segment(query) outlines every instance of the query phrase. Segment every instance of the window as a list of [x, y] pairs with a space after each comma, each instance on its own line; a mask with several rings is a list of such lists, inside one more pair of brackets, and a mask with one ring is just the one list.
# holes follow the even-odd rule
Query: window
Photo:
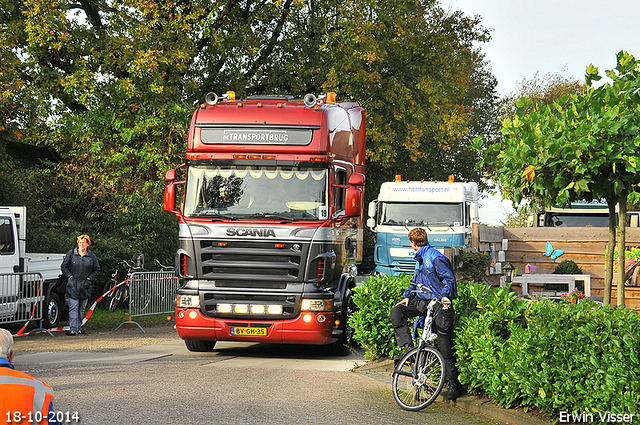
[[14, 239], [13, 226], [11, 218], [5, 217], [0, 217], [0, 255], [7, 255], [14, 254], [15, 250]]
[[343, 211], [345, 208], [346, 188], [337, 186], [347, 186], [347, 177], [346, 170], [340, 167], [336, 167], [334, 173], [334, 203], [336, 212]]
[[300, 220], [326, 220], [328, 216], [328, 182], [329, 170], [325, 168], [267, 167], [261, 166], [246, 167], [223, 166], [189, 167], [185, 200], [184, 214], [189, 217], [229, 219]]

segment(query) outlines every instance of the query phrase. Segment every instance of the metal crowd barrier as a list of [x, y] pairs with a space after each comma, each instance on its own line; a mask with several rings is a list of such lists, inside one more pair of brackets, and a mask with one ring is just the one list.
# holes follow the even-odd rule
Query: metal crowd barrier
[[43, 286], [44, 280], [41, 273], [13, 273], [11, 274], [0, 274], [0, 324], [18, 322], [41, 321], [43, 318], [43, 309], [44, 301]]
[[145, 332], [139, 324], [131, 320], [132, 317], [174, 313], [175, 309], [175, 303], [179, 282], [179, 278], [175, 276], [175, 271], [151, 271], [149, 272], [138, 272], [131, 274], [129, 284], [129, 319], [118, 326], [115, 330], [116, 332], [124, 323], [132, 323], [137, 325], [143, 333]]

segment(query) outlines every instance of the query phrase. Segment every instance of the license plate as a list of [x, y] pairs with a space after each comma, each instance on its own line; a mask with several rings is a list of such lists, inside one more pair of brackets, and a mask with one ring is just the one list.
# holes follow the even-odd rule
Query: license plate
[[267, 328], [242, 327], [231, 327], [230, 330], [231, 335], [238, 336], [268, 336]]

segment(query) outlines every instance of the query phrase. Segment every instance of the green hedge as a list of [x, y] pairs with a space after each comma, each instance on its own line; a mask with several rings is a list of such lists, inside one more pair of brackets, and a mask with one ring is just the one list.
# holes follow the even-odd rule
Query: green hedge
[[[640, 315], [630, 310], [601, 306], [588, 299], [576, 304], [518, 300], [508, 288], [491, 289], [485, 285], [472, 283], [459, 285], [459, 298], [454, 302], [458, 318], [455, 341], [460, 380], [470, 392], [482, 393], [490, 397], [499, 405], [507, 408], [519, 406], [539, 409], [544, 413], [556, 415], [560, 412], [589, 413], [598, 421], [599, 413], [626, 414], [640, 414]], [[365, 356], [370, 359], [390, 356], [401, 351], [395, 344], [389, 317], [390, 310], [402, 297], [402, 293], [409, 285], [410, 276], [393, 277], [377, 276], [369, 279], [354, 291], [354, 301], [358, 309], [349, 322], [355, 329], [354, 337], [366, 351]]]
[[403, 351], [396, 346], [393, 330], [390, 320], [390, 310], [403, 298], [402, 294], [409, 286], [411, 276], [407, 275], [396, 277], [391, 277], [383, 275], [369, 277], [362, 285], [355, 288], [353, 294], [353, 300], [357, 308], [351, 318], [349, 323], [354, 329], [354, 338], [365, 350], [365, 357], [369, 359], [375, 359], [399, 353]]
[[560, 412], [592, 413], [597, 420], [598, 412], [625, 413], [639, 413], [640, 395], [640, 315], [627, 309], [604, 307], [586, 299], [577, 304], [520, 301], [507, 289], [489, 289], [483, 285], [461, 285], [459, 298], [460, 310], [469, 313], [461, 316], [456, 337], [456, 347], [461, 381], [470, 390], [487, 394], [499, 405], [505, 407], [523, 406], [539, 408], [542, 412], [553, 414]]

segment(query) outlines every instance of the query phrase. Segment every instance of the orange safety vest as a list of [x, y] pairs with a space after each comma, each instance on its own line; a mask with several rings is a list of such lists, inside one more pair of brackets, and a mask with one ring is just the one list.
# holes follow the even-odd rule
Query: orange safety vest
[[48, 417], [49, 407], [54, 397], [53, 391], [51, 387], [42, 381], [22, 372], [11, 369], [7, 367], [0, 367], [0, 423], [3, 422], [14, 424], [48, 424]]

